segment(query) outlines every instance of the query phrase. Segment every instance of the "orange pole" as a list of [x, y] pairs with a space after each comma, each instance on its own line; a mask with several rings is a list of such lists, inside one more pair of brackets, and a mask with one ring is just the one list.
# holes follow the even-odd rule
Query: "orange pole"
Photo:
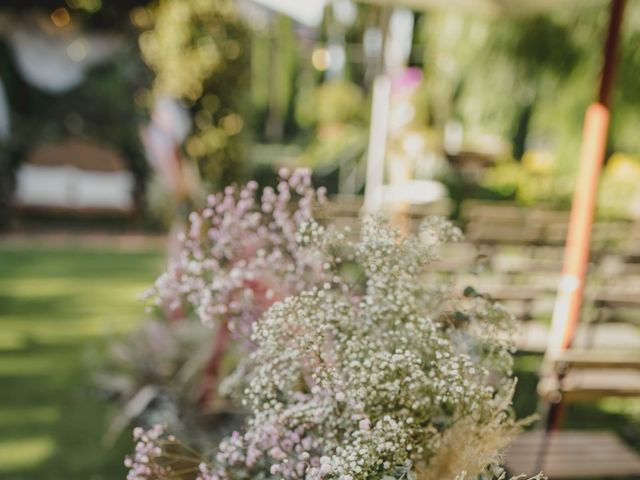
[[591, 236], [599, 177], [605, 157], [610, 117], [609, 109], [610, 97], [614, 79], [620, 33], [626, 0], [612, 0], [609, 27], [604, 52], [604, 63], [601, 77], [598, 101], [591, 105], [586, 112], [576, 189], [574, 193], [568, 233], [566, 243], [563, 271], [554, 308], [551, 335], [546, 357], [550, 358], [571, 345], [579, 320], [590, 251]]

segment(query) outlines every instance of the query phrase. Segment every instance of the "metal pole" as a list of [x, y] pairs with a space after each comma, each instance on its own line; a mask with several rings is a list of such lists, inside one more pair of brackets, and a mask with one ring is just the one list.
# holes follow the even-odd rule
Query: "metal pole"
[[384, 182], [384, 174], [388, 132], [388, 119], [391, 84], [388, 75], [382, 74], [375, 79], [373, 87], [373, 94], [367, 160], [364, 207], [365, 213], [375, 213], [380, 209], [382, 202], [382, 189]]
[[[553, 314], [552, 326], [544, 364], [544, 375], [553, 375], [561, 385], [563, 372], [555, 372], [553, 363], [558, 354], [570, 347], [578, 324], [589, 257], [590, 243], [598, 181], [605, 155], [610, 116], [609, 111], [610, 96], [614, 80], [620, 32], [626, 0], [612, 0], [609, 26], [604, 51], [604, 62], [597, 101], [590, 106], [586, 112], [583, 133], [583, 137], [576, 188], [574, 194], [565, 251], [564, 265]], [[565, 407], [560, 386], [558, 398], [549, 404], [546, 414], [545, 434], [539, 447], [536, 464], [537, 468], [543, 470], [552, 434], [560, 427]]]
[[598, 181], [605, 155], [610, 117], [609, 108], [610, 98], [615, 74], [620, 32], [626, 0], [612, 0], [609, 26], [604, 51], [604, 61], [599, 90], [598, 100], [589, 107], [586, 113], [584, 124], [583, 137], [576, 188], [574, 194], [565, 251], [564, 265], [553, 314], [551, 333], [546, 355], [548, 362], [552, 361], [557, 354], [571, 345], [578, 324], [589, 257], [591, 235]]
[[380, 9], [380, 28], [382, 36], [382, 42], [377, 75], [373, 83], [371, 117], [366, 162], [365, 198], [363, 207], [364, 213], [372, 214], [378, 212], [382, 204], [382, 190], [384, 183], [384, 176], [388, 134], [389, 108], [391, 89], [391, 82], [389, 77], [386, 73], [385, 57], [391, 10], [390, 6], [385, 6]]
[[587, 110], [585, 117], [579, 167], [576, 188], [574, 194], [565, 251], [563, 271], [555, 303], [550, 336], [543, 366], [543, 375], [554, 376], [559, 386], [558, 396], [547, 405], [545, 431], [537, 453], [536, 469], [544, 469], [552, 435], [560, 426], [565, 409], [561, 384], [564, 373], [554, 370], [554, 361], [558, 354], [570, 347], [578, 324], [589, 257], [591, 235], [599, 176], [604, 160], [610, 119], [609, 104], [615, 73], [620, 32], [626, 0], [612, 0], [609, 26], [604, 51], [604, 60], [597, 102], [593, 103]]

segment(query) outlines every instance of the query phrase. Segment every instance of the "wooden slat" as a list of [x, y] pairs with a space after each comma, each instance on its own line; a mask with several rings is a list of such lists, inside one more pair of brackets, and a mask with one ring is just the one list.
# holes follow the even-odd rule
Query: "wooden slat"
[[594, 295], [593, 301], [596, 306], [601, 307], [609, 307], [613, 308], [626, 307], [631, 307], [640, 308], [640, 292], [620, 292], [618, 288], [614, 291], [608, 290], [601, 290]]
[[547, 289], [532, 285], [507, 285], [491, 286], [487, 285], [482, 288], [481, 293], [485, 294], [497, 301], [532, 301], [540, 299], [543, 295], [552, 295], [555, 293]]
[[466, 235], [469, 240], [482, 243], [515, 244], [522, 244], [539, 243], [542, 238], [542, 230], [539, 226], [519, 225], [500, 225], [484, 221], [475, 221], [467, 225]]
[[570, 371], [568, 375], [563, 379], [561, 387], [565, 400], [570, 402], [575, 401], [585, 401], [608, 397], [633, 397], [640, 396], [640, 371], [632, 369], [590, 369]]
[[609, 397], [640, 397], [640, 371], [633, 369], [586, 369], [571, 371], [559, 382], [553, 377], [543, 377], [538, 384], [538, 393], [545, 398], [553, 398], [559, 392], [566, 403], [591, 401]]
[[556, 363], [561, 363], [569, 365], [572, 368], [607, 369], [611, 368], [636, 369], [640, 369], [640, 352], [618, 351], [579, 350], [571, 349], [561, 353], [556, 359]]
[[632, 352], [636, 354], [640, 354], [640, 329], [632, 325], [620, 323], [587, 324], [585, 321], [579, 328], [573, 343], [575, 349], [586, 349], [595, 352], [603, 350], [605, 351]]
[[[640, 456], [611, 433], [587, 431], [582, 432], [572, 431], [553, 432], [549, 440], [548, 448], [543, 466], [543, 471], [551, 480], [608, 477], [625, 477], [640, 475]], [[531, 476], [536, 474], [538, 456], [542, 444], [543, 432], [526, 432], [516, 439], [506, 453], [506, 468], [510, 474], [517, 474], [524, 473]]]
[[[470, 238], [479, 242], [496, 243], [515, 243], [548, 244], [559, 245], [563, 244], [566, 237], [569, 213], [564, 211], [535, 208], [527, 208], [512, 204], [490, 202], [466, 201], [462, 206], [462, 216], [468, 223], [467, 231]], [[630, 252], [637, 251], [637, 244], [635, 250], [627, 245], [635, 245], [634, 237], [638, 236], [636, 232], [638, 226], [627, 220], [618, 221], [599, 221], [594, 224], [592, 236], [593, 247], [597, 249], [605, 247], [622, 249]], [[492, 229], [483, 227], [490, 224]]]
[[520, 351], [538, 353], [544, 353], [548, 343], [549, 327], [536, 322], [526, 322], [521, 327], [516, 338], [516, 348]]

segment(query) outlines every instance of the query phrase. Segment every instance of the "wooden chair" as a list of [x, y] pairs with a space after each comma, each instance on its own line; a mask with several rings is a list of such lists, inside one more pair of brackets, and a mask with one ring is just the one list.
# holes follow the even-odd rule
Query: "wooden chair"
[[524, 472], [531, 474], [540, 472], [539, 452], [544, 448], [548, 451], [542, 469], [550, 480], [589, 478], [595, 479], [610, 478], [639, 478], [640, 462], [638, 455], [613, 434], [609, 432], [593, 431], [565, 431], [548, 434], [541, 431], [534, 431], [523, 434], [514, 441], [507, 453], [507, 470], [515, 475]]
[[542, 470], [552, 479], [605, 478], [640, 478], [640, 455], [621, 441], [612, 432], [584, 431], [558, 431], [565, 407], [568, 403], [597, 400], [606, 397], [640, 397], [640, 352], [576, 350], [571, 348], [554, 358], [551, 371], [539, 382], [538, 393], [549, 405], [544, 431], [527, 432], [519, 437], [512, 445], [507, 453], [506, 467], [511, 472], [537, 473]]

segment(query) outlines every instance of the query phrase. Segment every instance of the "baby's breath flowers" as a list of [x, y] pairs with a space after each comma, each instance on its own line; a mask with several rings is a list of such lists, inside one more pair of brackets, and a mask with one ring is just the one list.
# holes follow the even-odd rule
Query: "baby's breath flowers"
[[135, 445], [135, 453], [125, 459], [125, 465], [129, 470], [126, 480], [167, 479], [195, 478], [208, 472], [204, 458], [197, 452], [178, 442], [174, 436], [166, 434], [163, 426], [157, 425], [147, 431], [139, 427], [134, 429], [133, 434]]
[[[199, 469], [199, 480], [322, 480], [456, 480], [499, 476], [499, 453], [519, 428], [511, 409], [514, 381], [510, 378], [512, 341], [508, 334], [515, 320], [507, 312], [471, 290], [465, 296], [425, 281], [423, 265], [435, 257], [440, 243], [460, 236], [459, 230], [437, 219], [426, 222], [419, 235], [405, 238], [379, 218], [365, 219], [360, 240], [355, 242], [308, 219], [296, 234], [296, 244], [321, 262], [326, 281], [274, 303], [259, 322], [253, 323], [251, 339], [256, 349], [239, 367], [240, 374], [228, 379], [243, 391], [243, 403], [250, 413], [245, 431], [235, 433], [221, 443], [216, 455]], [[177, 478], [150, 476], [141, 478]]]
[[244, 355], [250, 347], [251, 326], [275, 302], [326, 281], [326, 274], [319, 259], [295, 240], [302, 225], [311, 219], [313, 210], [326, 200], [324, 189], [313, 189], [309, 169], [290, 171], [282, 169], [275, 188], [267, 187], [261, 192], [254, 181], [240, 187], [230, 186], [220, 193], [210, 196], [204, 210], [190, 214], [188, 226], [166, 271], [145, 295], [150, 307], [159, 306], [158, 318], [146, 322], [144, 328], [112, 346], [108, 361], [95, 377], [97, 383], [110, 397], [118, 400], [121, 406], [109, 429], [109, 438], [113, 438], [134, 419], [145, 426], [160, 420], [168, 423], [174, 431], [188, 429], [206, 444], [205, 435], [195, 434], [195, 425], [203, 424], [201, 431], [206, 432], [207, 428], [200, 415], [227, 408], [228, 403], [212, 399], [224, 361], [232, 367], [235, 355]]
[[323, 282], [324, 273], [317, 258], [295, 240], [301, 225], [311, 219], [314, 203], [322, 203], [325, 199], [324, 188], [314, 189], [311, 183], [311, 170], [299, 169], [292, 172], [282, 168], [276, 189], [267, 186], [259, 196], [257, 182], [250, 182], [240, 189], [230, 185], [221, 193], [208, 196], [206, 209], [190, 214], [188, 229], [182, 237], [180, 253], [146, 296], [154, 304], [172, 312], [193, 310], [203, 324], [216, 328], [216, 336], [211, 355], [205, 365], [199, 397], [200, 404], [207, 405], [211, 388], [216, 382], [221, 363], [228, 344], [230, 334], [245, 340], [249, 339], [252, 325], [273, 303]]
[[224, 322], [233, 333], [246, 337], [250, 335], [252, 323], [273, 303], [318, 283], [321, 269], [314, 258], [296, 242], [296, 235], [301, 225], [311, 219], [313, 203], [325, 201], [324, 188], [314, 189], [311, 183], [311, 172], [302, 168], [291, 172], [282, 168], [277, 188], [266, 187], [259, 196], [257, 183], [252, 181], [241, 188], [229, 185], [223, 192], [209, 196], [204, 210], [190, 214], [188, 231], [181, 237], [181, 252], [146, 295], [155, 305], [167, 307], [171, 310], [177, 310], [184, 306], [191, 307], [203, 323], [210, 326]]

